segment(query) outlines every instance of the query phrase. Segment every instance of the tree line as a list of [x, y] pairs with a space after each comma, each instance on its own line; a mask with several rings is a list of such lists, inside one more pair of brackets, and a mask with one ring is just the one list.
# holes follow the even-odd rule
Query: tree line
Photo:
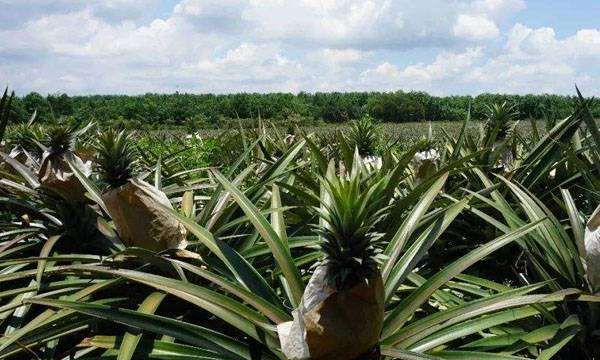
[[[516, 105], [521, 117], [539, 119], [549, 118], [556, 119], [565, 117], [573, 110], [574, 96], [548, 95], [523, 95], [483, 94], [476, 96], [452, 96], [440, 97], [421, 92], [390, 92], [374, 92], [286, 93], [197, 94], [150, 94], [130, 96], [124, 95], [105, 95], [71, 96], [64, 94], [50, 94], [46, 96], [33, 92], [14, 100], [12, 116], [14, 121], [26, 121], [35, 109], [40, 122], [51, 121], [63, 117], [70, 117], [83, 121], [93, 119], [101, 123], [120, 122], [154, 126], [183, 125], [193, 123], [198, 126], [219, 126], [232, 119], [255, 119], [259, 116], [273, 121], [296, 121], [303, 122], [320, 121], [337, 123], [358, 118], [367, 113], [380, 121], [389, 122], [438, 121], [456, 121], [464, 119], [470, 109], [472, 118], [479, 119], [485, 117], [485, 108], [488, 104], [507, 101]], [[598, 100], [594, 100], [594, 115], [599, 116]]]

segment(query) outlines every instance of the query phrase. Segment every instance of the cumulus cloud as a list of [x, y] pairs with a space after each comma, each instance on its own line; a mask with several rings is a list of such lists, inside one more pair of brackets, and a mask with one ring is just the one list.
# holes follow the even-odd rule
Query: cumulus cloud
[[[427, 47], [446, 47], [460, 44], [465, 31], [476, 32], [475, 26], [480, 25], [485, 26], [483, 36], [478, 32], [472, 40], [481, 40], [487, 38], [497, 28], [493, 18], [509, 11], [489, 10], [470, 1], [467, 7], [461, 2], [452, 2], [441, 0], [424, 0], [417, 2], [409, 0], [371, 0], [361, 1], [339, 0], [317, 1], [313, 0], [285, 1], [270, 0], [262, 1], [253, 0], [243, 13], [244, 19], [254, 24], [254, 28], [259, 30], [262, 38], [316, 46], [344, 48], [351, 47], [363, 50], [383, 49], [402, 50]], [[454, 34], [455, 23], [460, 17], [458, 34]]]
[[243, 19], [243, 12], [247, 5], [247, 1], [243, 0], [183, 0], [174, 7], [173, 14], [174, 17], [183, 17], [190, 23], [195, 25], [195, 31], [210, 32], [229, 34], [238, 33], [249, 30], [249, 23]]
[[157, 0], [93, 0], [85, 1], [0, 0], [0, 77], [21, 93], [29, 91], [83, 93], [129, 93], [186, 91], [195, 92], [374, 90], [415, 89], [441, 94], [487, 91], [525, 92], [554, 91], [570, 93], [574, 81], [599, 89], [597, 64], [600, 59], [600, 29], [582, 29], [568, 36], [559, 36], [551, 26], [535, 28], [512, 23], [513, 15], [526, 9], [525, 0], [422, 0], [417, 2], [405, 0], [179, 0], [168, 10]]
[[346, 66], [362, 62], [370, 58], [374, 53], [350, 48], [342, 49], [336, 49], [327, 48], [315, 51], [307, 55], [307, 60], [317, 63], [319, 63], [335, 67], [336, 66]]
[[491, 17], [497, 20], [502, 20], [509, 16], [526, 8], [526, 4], [524, 0], [478, 0], [473, 2], [471, 8], [475, 13], [479, 13], [486, 14]]
[[509, 32], [504, 50], [496, 56], [491, 58], [483, 65], [475, 68], [468, 75], [472, 80], [481, 84], [488, 90], [497, 89], [507, 92], [554, 92], [571, 93], [575, 83], [588, 88], [588, 93], [598, 93], [598, 80], [597, 75], [589, 75], [589, 71], [594, 70], [600, 58], [600, 31], [594, 29], [580, 30], [571, 36], [558, 39], [553, 28], [546, 27], [534, 29], [521, 24], [515, 24]]
[[561, 39], [557, 39], [554, 29], [547, 27], [533, 29], [521, 24], [516, 24], [510, 31], [508, 35], [507, 49], [512, 57], [525, 59], [530, 58], [542, 58], [547, 56], [549, 60], [558, 60], [567, 59], [583, 61], [597, 61], [600, 57], [600, 30], [596, 29], [584, 29], [577, 31], [574, 35]]
[[184, 70], [192, 74], [198, 74], [201, 79], [218, 83], [216, 91], [221, 92], [254, 91], [263, 88], [267, 91], [299, 91], [299, 88], [292, 88], [303, 75], [303, 66], [299, 63], [285, 57], [276, 46], [260, 45], [249, 43], [242, 43], [239, 47], [227, 51], [223, 57], [212, 60], [203, 60], [194, 66], [188, 67]]
[[483, 55], [483, 48], [470, 48], [461, 53], [447, 52], [438, 55], [434, 61], [428, 64], [422, 63], [407, 66], [402, 69], [388, 62], [385, 62], [372, 69], [364, 71], [361, 75], [361, 80], [365, 86], [374, 89], [381, 88], [391, 90], [400, 88], [415, 89], [424, 89], [434, 93], [440, 93], [439, 89], [436, 89], [436, 84], [443, 81], [462, 81], [461, 79]]
[[475, 16], [463, 14], [459, 15], [453, 28], [453, 32], [455, 36], [469, 40], [475, 40], [473, 41], [481, 40], [492, 39], [498, 36], [500, 32], [495, 23], [484, 16]]
[[461, 53], [450, 52], [440, 53], [432, 63], [419, 63], [401, 68], [386, 62], [364, 72], [361, 78], [366, 87], [393, 89], [401, 88], [422, 89], [438, 94], [444, 94], [461, 91], [473, 93], [486, 92], [529, 93], [573, 93], [573, 84], [578, 83], [591, 95], [598, 94], [598, 75], [592, 75], [588, 72], [600, 61], [600, 30], [580, 30], [574, 35], [558, 39], [554, 30], [546, 27], [534, 29], [517, 23], [509, 31], [504, 45], [501, 51], [493, 51], [484, 47], [470, 48]]
[[67, 0], [0, 0], [0, 29], [10, 29], [37, 18], [52, 15], [67, 14], [87, 9], [97, 17], [110, 23], [115, 23], [128, 20], [131, 21], [141, 21], [150, 20], [159, 4], [159, 0]]

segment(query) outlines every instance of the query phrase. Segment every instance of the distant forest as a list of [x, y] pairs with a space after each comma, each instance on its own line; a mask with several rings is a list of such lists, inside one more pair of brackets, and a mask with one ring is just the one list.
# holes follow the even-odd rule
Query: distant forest
[[[14, 100], [12, 117], [14, 121], [27, 121], [33, 111], [37, 110], [38, 121], [47, 122], [66, 117], [82, 121], [93, 120], [103, 123], [123, 122], [129, 125], [149, 125], [155, 127], [187, 125], [192, 124], [199, 127], [217, 127], [237, 119], [248, 120], [260, 117], [275, 122], [297, 121], [302, 123], [321, 122], [339, 123], [368, 114], [381, 121], [388, 122], [441, 121], [455, 121], [464, 119], [470, 108], [472, 118], [479, 119], [485, 115], [485, 106], [492, 103], [506, 101], [516, 104], [522, 118], [555, 119], [566, 117], [573, 108], [574, 97], [557, 95], [517, 95], [483, 94], [476, 96], [452, 96], [442, 97], [432, 96], [424, 92], [396, 92], [298, 93], [270, 93], [266, 94], [244, 93], [223, 95], [205, 94], [149, 94], [132, 96], [112, 95], [69, 96], [65, 94], [52, 94], [44, 96], [34, 92]], [[593, 111], [597, 118], [600, 114], [599, 101], [594, 100]]]

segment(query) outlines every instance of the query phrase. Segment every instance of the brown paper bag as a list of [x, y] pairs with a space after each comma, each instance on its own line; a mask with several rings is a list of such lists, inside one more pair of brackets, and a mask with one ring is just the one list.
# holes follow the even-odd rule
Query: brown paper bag
[[169, 249], [183, 249], [187, 246], [186, 235], [186, 229], [159, 204], [172, 208], [170, 201], [164, 193], [146, 182], [136, 179], [132, 179], [128, 183], [104, 193], [102, 198], [122, 240], [125, 245], [140, 247], [153, 251], [161, 251]]
[[384, 291], [381, 276], [378, 272], [372, 277], [348, 289], [338, 290], [328, 279], [328, 267], [324, 265], [317, 268], [305, 290], [300, 306], [294, 313], [294, 321], [278, 325], [278, 331], [284, 355], [290, 360], [313, 359], [354, 359], [370, 350], [378, 343], [383, 324], [384, 308]]
[[92, 171], [90, 162], [85, 163], [78, 157], [69, 152], [65, 152], [57, 154], [53, 154], [46, 152], [43, 156], [38, 176], [40, 184], [42, 187], [56, 194], [70, 203], [83, 202], [87, 200], [85, 196], [86, 190], [79, 180], [72, 171], [67, 161], [70, 156], [77, 168], [86, 176], [90, 176]]

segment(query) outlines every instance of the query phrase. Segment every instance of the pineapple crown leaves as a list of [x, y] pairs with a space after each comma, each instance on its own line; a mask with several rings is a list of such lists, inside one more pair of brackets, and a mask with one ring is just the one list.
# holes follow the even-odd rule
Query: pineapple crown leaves
[[515, 104], [510, 104], [506, 101], [502, 103], [496, 103], [486, 106], [486, 118], [485, 131], [488, 142], [498, 139], [504, 139], [509, 136], [512, 130], [514, 123], [518, 116], [518, 112]]
[[374, 155], [380, 139], [380, 128], [378, 123], [369, 115], [364, 116], [351, 122], [348, 137], [352, 146], [358, 148], [360, 155], [365, 156]]
[[81, 128], [79, 123], [69, 124], [60, 124], [51, 126], [46, 132], [42, 142], [49, 152], [53, 154], [61, 153], [67, 151], [72, 151], [78, 137], [82, 135], [94, 125], [91, 122]]
[[368, 173], [357, 159], [350, 173], [346, 176], [335, 175], [332, 162], [326, 176], [320, 178], [321, 186], [321, 206], [314, 208], [320, 219], [320, 225], [315, 227], [317, 232], [323, 239], [321, 248], [325, 255], [325, 263], [334, 268], [332, 274], [336, 283], [341, 286], [355, 281], [371, 273], [375, 269], [376, 241], [382, 236], [375, 232], [375, 226], [386, 216], [389, 209], [387, 198], [385, 194], [391, 178], [390, 174]]
[[131, 136], [123, 131], [118, 132], [112, 128], [99, 134], [95, 147], [97, 154], [96, 161], [101, 178], [106, 183], [112, 188], [118, 187], [128, 182], [134, 175], [137, 162], [133, 145], [131, 140]]
[[428, 136], [429, 137], [422, 136], [414, 145], [417, 151], [421, 151], [428, 152], [426, 151], [436, 150], [439, 145], [435, 140]]

